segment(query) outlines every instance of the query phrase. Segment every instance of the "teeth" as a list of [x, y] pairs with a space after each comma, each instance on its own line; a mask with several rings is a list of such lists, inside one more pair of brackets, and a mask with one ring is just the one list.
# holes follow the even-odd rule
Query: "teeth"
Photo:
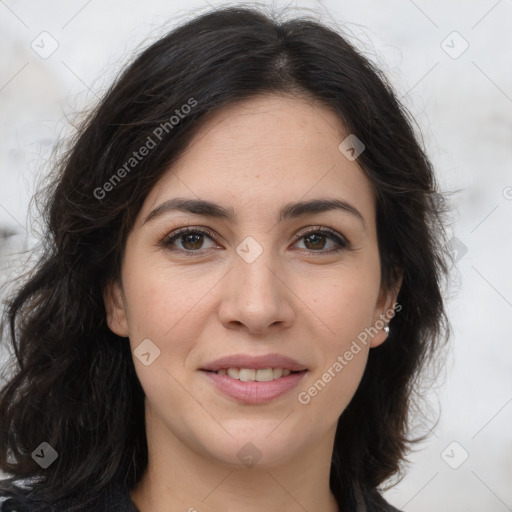
[[273, 370], [270, 368], [266, 369], [262, 369], [255, 371], [255, 377], [256, 381], [260, 382], [264, 382], [273, 380]]
[[[239, 379], [243, 381], [255, 381], [256, 379], [256, 370], [252, 369], [240, 369], [239, 372]], [[259, 369], [258, 372], [259, 374]]]
[[228, 376], [234, 379], [240, 380], [239, 379], [239, 369], [235, 368], [228, 368], [227, 371]]
[[291, 374], [291, 370], [279, 368], [254, 369], [236, 368], [230, 368], [226, 369], [219, 369], [216, 373], [220, 375], [227, 375], [233, 379], [247, 382], [248, 381], [253, 381], [264, 382], [285, 377]]

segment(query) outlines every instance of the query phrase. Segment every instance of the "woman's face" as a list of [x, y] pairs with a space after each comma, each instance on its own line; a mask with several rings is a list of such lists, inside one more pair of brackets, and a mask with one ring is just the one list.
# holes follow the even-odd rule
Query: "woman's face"
[[[107, 289], [105, 296], [110, 329], [129, 338], [137, 374], [145, 392], [147, 421], [155, 433], [214, 461], [240, 464], [249, 461], [272, 465], [288, 461], [320, 445], [332, 447], [337, 420], [353, 396], [362, 377], [370, 347], [379, 345], [387, 337], [381, 327], [389, 320], [396, 295], [382, 289], [376, 229], [375, 200], [370, 183], [355, 160], [348, 159], [337, 146], [347, 137], [336, 115], [325, 107], [297, 97], [266, 95], [238, 103], [214, 114], [203, 126], [190, 147], [148, 194], [127, 241], [120, 282]], [[338, 207], [324, 207], [312, 201], [337, 201]], [[177, 198], [190, 201], [179, 208], [170, 207]], [[175, 232], [184, 228], [191, 229], [189, 234]], [[220, 374], [205, 370], [220, 369]]]

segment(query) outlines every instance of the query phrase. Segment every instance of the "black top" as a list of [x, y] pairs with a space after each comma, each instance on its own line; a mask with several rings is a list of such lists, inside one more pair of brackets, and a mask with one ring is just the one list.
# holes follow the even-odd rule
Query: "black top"
[[[83, 495], [64, 499], [50, 505], [38, 503], [25, 499], [20, 501], [13, 498], [8, 499], [0, 504], [0, 512], [116, 512], [140, 512], [139, 510], [131, 499], [128, 489], [119, 483], [112, 483], [105, 487], [101, 495], [95, 497], [85, 509], [83, 505], [86, 501]], [[376, 505], [374, 496], [371, 502], [367, 497], [358, 499], [359, 503], [357, 510], [349, 512], [401, 512], [387, 503], [379, 494]], [[29, 504], [25, 504], [28, 500]]]
[[74, 511], [81, 512], [140, 512], [130, 497], [128, 489], [116, 482], [105, 487], [101, 495], [92, 500], [85, 509], [83, 504], [87, 501], [84, 495], [77, 496], [64, 499], [52, 504], [52, 505], [37, 503], [26, 498], [22, 500], [11, 498], [2, 503], [0, 507], [0, 512], [70, 512]]

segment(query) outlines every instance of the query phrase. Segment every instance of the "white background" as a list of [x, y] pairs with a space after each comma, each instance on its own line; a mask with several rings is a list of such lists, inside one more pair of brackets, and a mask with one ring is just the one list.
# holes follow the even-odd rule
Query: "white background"
[[[512, 231], [511, 226], [512, 206], [512, 0], [446, 1], [373, 0], [332, 2], [299, 2], [294, 5], [317, 12], [316, 18], [342, 26], [359, 48], [383, 69], [420, 125], [426, 146], [444, 190], [459, 190], [453, 197], [454, 213], [453, 233], [468, 251], [457, 263], [458, 276], [447, 303], [453, 331], [451, 348], [441, 385], [431, 393], [432, 408], [442, 415], [429, 440], [411, 455], [407, 476], [385, 496], [393, 505], [409, 512], [452, 511], [504, 512], [512, 509], [512, 342]], [[67, 119], [94, 102], [138, 47], [145, 46], [189, 14], [191, 7], [202, 9], [209, 6], [204, 2], [151, 0], [147, 2], [82, 0], [37, 2], [31, 1], [0, 0], [0, 114], [0, 229], [18, 233], [0, 240], [0, 262], [3, 280], [19, 271], [21, 259], [15, 252], [32, 246], [38, 234], [30, 234], [29, 200], [45, 172], [49, 152], [58, 139], [74, 131]], [[51, 39], [39, 35], [46, 30], [59, 45], [56, 51], [44, 60], [31, 47], [32, 42], [50, 49]], [[457, 469], [452, 469], [440, 454], [454, 466], [467, 451], [469, 458]], [[457, 58], [452, 58], [441, 45], [455, 56], [467, 43], [469, 48]]]

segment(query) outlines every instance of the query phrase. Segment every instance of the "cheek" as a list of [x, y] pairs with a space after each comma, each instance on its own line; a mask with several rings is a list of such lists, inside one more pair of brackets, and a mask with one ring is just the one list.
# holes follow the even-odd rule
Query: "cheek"
[[312, 311], [318, 318], [317, 322], [322, 331], [325, 347], [329, 353], [336, 350], [341, 350], [363, 331], [373, 323], [379, 290], [379, 283], [380, 275], [370, 266], [358, 269], [348, 268], [342, 270], [329, 276], [316, 280], [316, 286], [311, 286], [312, 282], [305, 279], [298, 294], [304, 298], [304, 302], [310, 306]]
[[[212, 292], [218, 279], [212, 272], [199, 274], [190, 267], [177, 270], [158, 262], [145, 261], [141, 258], [126, 259], [123, 275], [126, 299], [129, 306], [127, 317], [130, 341], [136, 372], [146, 395], [153, 404], [162, 404], [165, 410], [170, 404], [174, 404], [174, 410], [185, 410], [193, 405], [188, 394], [184, 392], [183, 383], [187, 383], [187, 370], [185, 366], [188, 354], [201, 337], [208, 319], [208, 294]], [[146, 366], [137, 358], [137, 348], [146, 338], [152, 341], [159, 351], [158, 356], [150, 365]]]
[[311, 288], [303, 287], [303, 297], [309, 297], [305, 301], [318, 316], [317, 323], [320, 327], [314, 342], [319, 348], [319, 365], [301, 389], [298, 398], [299, 403], [315, 412], [310, 417], [322, 416], [327, 425], [335, 422], [351, 400], [357, 389], [365, 369], [369, 351], [369, 343], [364, 331], [372, 325], [378, 293], [379, 274], [369, 267], [355, 273], [354, 268], [333, 275], [331, 279], [322, 279], [324, 284], [314, 288], [315, 292], [311, 293]]
[[366, 327], [371, 326], [372, 308], [368, 306], [368, 297], [353, 295], [351, 300], [345, 301], [345, 297], [340, 297], [340, 307], [329, 317], [325, 316], [332, 332], [325, 336], [315, 339], [315, 344], [322, 344], [319, 353], [319, 364], [301, 388], [297, 397], [299, 404], [304, 407], [308, 418], [314, 418], [326, 427], [335, 423], [348, 405], [356, 392], [365, 369], [369, 352], [369, 342], [361, 341], [361, 335]]
[[161, 262], [140, 256], [125, 263], [125, 292], [129, 306], [128, 319], [129, 332], [135, 339], [151, 338], [155, 343], [168, 344], [168, 340], [180, 340], [189, 338], [192, 330], [201, 328], [202, 306], [206, 295], [213, 289], [218, 277], [204, 271], [198, 274], [198, 269], [192, 266], [186, 267], [174, 268]]
[[[195, 343], [200, 337], [207, 319], [206, 296], [216, 283], [211, 275], [193, 276], [190, 268], [177, 270], [142, 257], [125, 262], [124, 278], [126, 299], [129, 305], [128, 318], [128, 328], [136, 373], [151, 407], [159, 416], [164, 417], [178, 428], [182, 421], [180, 417], [184, 414], [197, 414], [198, 406], [187, 391], [187, 370], [185, 366], [186, 358]], [[158, 355], [148, 367], [136, 357], [137, 348], [142, 340], [150, 339], [159, 351]]]

